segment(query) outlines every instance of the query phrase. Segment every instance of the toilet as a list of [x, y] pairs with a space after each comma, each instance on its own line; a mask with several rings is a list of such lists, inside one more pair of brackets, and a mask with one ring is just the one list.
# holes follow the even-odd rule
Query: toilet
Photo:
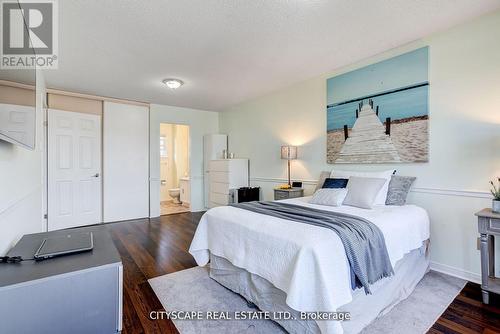
[[180, 199], [180, 189], [178, 188], [173, 188], [168, 190], [169, 196], [173, 198], [173, 203], [177, 204], [181, 204]]

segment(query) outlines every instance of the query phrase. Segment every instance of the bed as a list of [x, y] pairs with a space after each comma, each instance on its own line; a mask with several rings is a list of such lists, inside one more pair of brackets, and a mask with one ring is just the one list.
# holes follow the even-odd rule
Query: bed
[[311, 197], [302, 197], [281, 202], [322, 210], [329, 210], [361, 217], [375, 224], [383, 234], [390, 261], [395, 272], [393, 276], [379, 280], [372, 286], [372, 294], [367, 294], [361, 289], [352, 290], [352, 275], [344, 246], [336, 233], [322, 227], [304, 224], [228, 206], [214, 208], [206, 212], [201, 219], [189, 250], [199, 266], [203, 266], [211, 261], [211, 277], [228, 288], [240, 294], [264, 311], [283, 310], [294, 312], [322, 312], [345, 311], [351, 313], [351, 320], [343, 322], [330, 320], [326, 321], [304, 320], [298, 321], [277, 321], [290, 333], [357, 333], [379, 315], [383, 314], [411, 293], [418, 282], [428, 270], [427, 242], [429, 238], [429, 219], [425, 210], [415, 205], [393, 206], [379, 205], [370, 210], [347, 206], [332, 207], [308, 203]]

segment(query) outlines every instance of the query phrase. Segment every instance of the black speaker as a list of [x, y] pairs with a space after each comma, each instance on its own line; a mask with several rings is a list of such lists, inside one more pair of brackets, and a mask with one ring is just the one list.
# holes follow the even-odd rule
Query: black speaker
[[243, 187], [238, 189], [238, 203], [254, 201], [259, 201], [260, 199], [260, 187]]
[[295, 182], [292, 182], [292, 188], [301, 188], [302, 186], [302, 182], [297, 181], [293, 181]]

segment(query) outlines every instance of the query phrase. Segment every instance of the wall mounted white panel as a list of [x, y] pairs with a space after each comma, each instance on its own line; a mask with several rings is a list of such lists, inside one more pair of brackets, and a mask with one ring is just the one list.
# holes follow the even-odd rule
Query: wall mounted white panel
[[103, 221], [108, 222], [148, 217], [149, 211], [149, 108], [142, 106], [104, 102], [103, 119]]
[[[24, 234], [42, 232], [47, 229], [43, 215], [46, 211], [45, 181], [45, 171], [44, 157], [45, 153], [43, 122], [45, 115], [45, 85], [42, 71], [36, 70], [36, 85], [35, 150], [30, 150], [0, 140], [0, 256], [5, 254]], [[19, 95], [9, 93], [6, 97], [15, 98]], [[28, 95], [33, 94], [28, 91]]]

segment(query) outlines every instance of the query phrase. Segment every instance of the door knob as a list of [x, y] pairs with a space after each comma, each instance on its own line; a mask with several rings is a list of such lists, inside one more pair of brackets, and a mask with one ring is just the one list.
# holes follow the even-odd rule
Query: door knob
[[96, 174], [91, 177], [99, 178], [97, 177], [99, 177], [99, 173], [96, 173]]

